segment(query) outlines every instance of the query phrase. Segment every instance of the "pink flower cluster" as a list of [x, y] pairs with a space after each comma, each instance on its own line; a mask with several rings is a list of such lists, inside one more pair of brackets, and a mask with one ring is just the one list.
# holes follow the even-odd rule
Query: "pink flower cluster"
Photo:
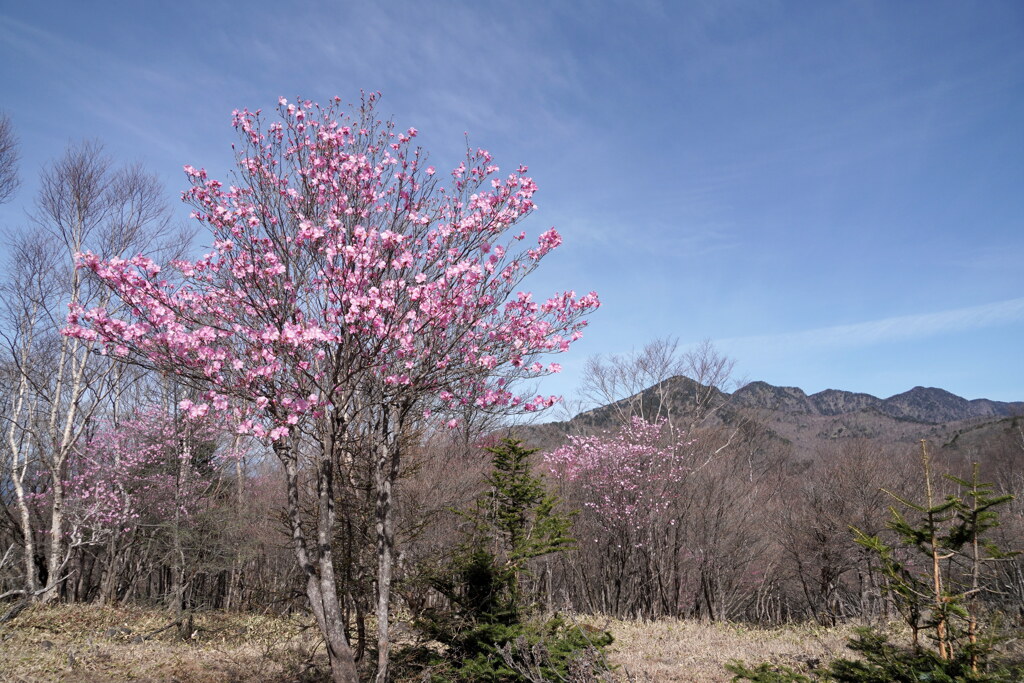
[[69, 465], [70, 475], [65, 483], [67, 516], [72, 528], [91, 530], [93, 536], [107, 532], [128, 532], [145, 520], [163, 520], [173, 515], [176, 505], [184, 516], [190, 514], [199, 500], [198, 489], [207, 485], [205, 477], [195, 476], [185, 482], [179, 479], [183, 459], [187, 470], [194, 471], [195, 463], [191, 461], [197, 444], [212, 441], [218, 434], [210, 421], [184, 419], [177, 421], [157, 409], [137, 413], [116, 425], [105, 423], [74, 454]]
[[196, 418], [211, 410], [232, 412], [242, 431], [278, 440], [303, 421], [337, 409], [351, 387], [375, 385], [386, 401], [429, 403], [440, 410], [500, 406], [534, 410], [551, 405], [556, 397], [523, 397], [510, 388], [515, 379], [559, 371], [560, 365], [536, 361], [538, 355], [564, 351], [581, 336], [586, 314], [600, 306], [597, 295], [565, 292], [539, 302], [517, 289], [519, 284], [562, 239], [554, 229], [543, 232], [534, 248], [515, 249], [526, 236], [509, 230], [533, 210], [536, 186], [524, 166], [503, 177], [486, 150], [470, 151], [443, 188], [413, 141], [418, 132], [372, 118], [377, 95], [370, 95], [354, 118], [343, 115], [337, 98], [328, 106], [279, 100], [279, 120], [266, 126], [259, 111], [235, 111], [233, 120], [242, 140], [237, 153], [237, 186], [228, 187], [192, 166], [184, 167], [192, 186], [183, 196], [212, 236], [213, 250], [197, 260], [176, 262], [167, 270], [145, 257], [103, 260], [91, 252], [78, 255], [80, 267], [91, 269], [126, 305], [116, 317], [104, 309], [71, 308], [65, 334], [105, 343], [108, 350], [159, 370], [182, 375], [207, 388], [198, 401], [181, 407]]
[[593, 436], [571, 436], [564, 446], [545, 454], [545, 461], [551, 472], [558, 479], [579, 484], [583, 492], [583, 505], [595, 511], [607, 529], [626, 528], [641, 530], [647, 521], [667, 508], [681, 483], [691, 469], [691, 443], [682, 435], [673, 433], [666, 420], [651, 424], [639, 417], [634, 417], [618, 431], [609, 431]]

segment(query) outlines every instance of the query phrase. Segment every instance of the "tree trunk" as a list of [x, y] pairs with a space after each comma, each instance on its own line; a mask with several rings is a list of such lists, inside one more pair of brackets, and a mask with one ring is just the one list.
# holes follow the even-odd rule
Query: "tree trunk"
[[378, 447], [374, 471], [377, 496], [375, 509], [378, 562], [377, 581], [377, 633], [378, 657], [376, 683], [384, 683], [388, 680], [390, 656], [390, 595], [393, 578], [394, 550], [393, 509], [392, 493], [394, 484], [398, 477], [400, 462], [400, 441], [402, 421], [400, 416], [392, 420], [391, 409], [386, 409], [382, 419], [382, 440]]
[[60, 471], [51, 472], [52, 498], [50, 528], [49, 551], [47, 569], [48, 576], [46, 590], [40, 597], [41, 602], [47, 603], [57, 599], [60, 593], [60, 585], [64, 577], [61, 576], [65, 565], [63, 554], [64, 541], [63, 534], [64, 489]]
[[389, 478], [381, 475], [386, 466], [386, 462], [377, 462], [377, 496], [376, 511], [377, 517], [376, 526], [378, 559], [377, 582], [377, 629], [378, 661], [376, 683], [385, 683], [387, 679], [390, 653], [389, 609], [393, 564], [393, 543], [391, 505], [391, 484]]
[[187, 436], [182, 436], [181, 441], [181, 452], [178, 456], [178, 465], [175, 495], [175, 507], [172, 528], [171, 584], [170, 597], [170, 606], [172, 615], [180, 622], [184, 607], [184, 584], [185, 564], [184, 549], [182, 535], [182, 521], [183, 489], [187, 486], [191, 460], [191, 451]]
[[7, 444], [10, 451], [10, 476], [15, 492], [15, 497], [23, 543], [26, 597], [31, 597], [37, 589], [37, 574], [35, 566], [35, 546], [30, 512], [25, 493], [24, 482], [29, 470], [29, 454], [24, 442], [27, 440], [26, 432], [19, 424], [20, 420], [30, 421], [35, 404], [29, 400], [29, 387], [26, 372], [29, 356], [28, 351], [31, 346], [32, 336], [28, 335], [21, 348], [18, 359], [19, 365], [18, 391], [12, 398], [12, 405], [9, 414], [10, 423], [7, 434]]
[[934, 602], [934, 616], [938, 655], [941, 660], [952, 659], [947, 636], [946, 609], [943, 591], [942, 573], [940, 564], [941, 560], [938, 544], [937, 524], [933, 510], [935, 506], [931, 479], [930, 458], [927, 448], [927, 442], [924, 438], [920, 440], [921, 454], [925, 477], [928, 525], [930, 532], [929, 542], [932, 562], [932, 586]]
[[23, 539], [25, 576], [25, 589], [28, 595], [34, 594], [37, 589], [35, 558], [36, 552], [30, 513], [25, 496], [21, 478], [16, 475], [12, 477], [15, 486], [16, 498]]
[[122, 560], [122, 554], [117, 551], [117, 542], [118, 536], [115, 532], [109, 540], [104, 555], [104, 565], [100, 574], [100, 585], [99, 602], [103, 605], [113, 605], [116, 601], [118, 581], [120, 574], [120, 568]]
[[333, 434], [326, 434], [324, 440], [324, 447], [318, 459], [317, 478], [318, 500], [319, 505], [316, 560], [310, 556], [305, 529], [301, 517], [296, 445], [278, 441], [274, 443], [274, 450], [285, 468], [287, 491], [287, 511], [294, 549], [298, 563], [306, 577], [306, 591], [310, 606], [325, 641], [334, 683], [358, 683], [359, 679], [352, 651], [347, 639], [337, 594], [337, 588], [333, 568], [331, 546], [334, 519], [333, 486]]

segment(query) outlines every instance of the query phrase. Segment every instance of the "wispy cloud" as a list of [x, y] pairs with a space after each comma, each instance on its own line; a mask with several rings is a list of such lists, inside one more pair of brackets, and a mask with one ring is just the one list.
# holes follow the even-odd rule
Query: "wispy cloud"
[[545, 225], [554, 225], [573, 247], [589, 251], [613, 250], [619, 254], [627, 254], [639, 260], [647, 260], [669, 256], [675, 261], [700, 258], [715, 253], [733, 250], [741, 244], [733, 226], [723, 222], [708, 221], [671, 223], [660, 220], [645, 221], [639, 218], [634, 224], [624, 220], [608, 221], [604, 216], [581, 216], [568, 213], [553, 213], [545, 212], [541, 221]]
[[996, 245], [987, 245], [979, 246], [969, 250], [947, 254], [942, 264], [951, 267], [980, 271], [987, 274], [997, 271], [1005, 271], [1015, 273], [1019, 273], [1021, 265], [1024, 261], [1024, 245], [1003, 243]]
[[97, 72], [105, 75], [99, 82], [112, 92], [127, 82], [137, 88], [142, 84], [155, 91], [173, 90], [184, 91], [190, 80], [134, 62], [130, 59], [116, 54], [110, 49], [72, 38], [5, 16], [0, 16], [0, 38], [7, 46], [10, 53], [20, 55], [30, 60], [34, 70], [43, 72], [47, 76], [59, 75], [62, 85], [74, 88], [75, 92], [90, 93], [97, 87], [97, 81], [90, 77]]
[[[509, 14], [496, 22], [494, 14], [459, 5], [431, 5], [403, 0], [390, 3], [388, 13], [372, 5], [352, 5], [343, 13], [314, 8], [288, 13], [277, 20], [272, 34], [260, 26], [252, 26], [252, 35], [222, 35], [223, 52], [236, 52], [252, 48], [261, 69], [280, 79], [296, 79], [287, 66], [295, 63], [295, 44], [277, 39], [279, 35], [304, 35], [303, 60], [310, 65], [302, 72], [300, 80], [319, 84], [322, 92], [302, 96], [323, 97], [336, 94], [351, 98], [352, 88], [384, 89], [383, 113], [393, 113], [400, 119], [410, 116], [421, 130], [459, 136], [466, 130], [476, 134], [491, 132], [521, 134], [525, 127], [572, 131], [571, 124], [563, 121], [562, 103], [566, 97], [581, 98], [588, 93], [576, 80], [582, 64], [565, 44], [547, 45], [539, 37], [554, 19], [551, 11], [532, 12], [526, 19]], [[338, 38], [352, 35], [351, 26], [358, 26], [357, 38]]]
[[852, 324], [826, 327], [781, 334], [741, 337], [716, 340], [716, 344], [726, 348], [756, 348], [762, 351], [786, 349], [802, 349], [859, 346], [864, 346], [966, 331], [1024, 321], [1024, 298], [1016, 298], [999, 302], [932, 313], [892, 317]]

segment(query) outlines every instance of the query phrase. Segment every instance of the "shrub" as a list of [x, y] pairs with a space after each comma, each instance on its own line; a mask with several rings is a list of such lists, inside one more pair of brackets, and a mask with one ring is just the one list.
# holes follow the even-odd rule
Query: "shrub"
[[[445, 567], [426, 577], [427, 583], [447, 600], [444, 606], [425, 610], [415, 624], [422, 637], [441, 646], [437, 649], [424, 645], [403, 650], [398, 656], [399, 667], [422, 671], [430, 680], [496, 682], [544, 680], [593, 680], [599, 669], [607, 669], [600, 651], [612, 641], [611, 635], [603, 631], [589, 632], [558, 617], [542, 620], [531, 618], [533, 610], [520, 589], [520, 582], [530, 559], [559, 552], [573, 544], [567, 533], [572, 516], [559, 511], [559, 499], [545, 491], [543, 480], [531, 473], [528, 458], [537, 451], [525, 448], [517, 441], [507, 440], [487, 450], [493, 454], [492, 472], [487, 479], [490, 488], [465, 515], [473, 527], [466, 542]], [[575, 679], [582, 665], [587, 670], [585, 679]]]

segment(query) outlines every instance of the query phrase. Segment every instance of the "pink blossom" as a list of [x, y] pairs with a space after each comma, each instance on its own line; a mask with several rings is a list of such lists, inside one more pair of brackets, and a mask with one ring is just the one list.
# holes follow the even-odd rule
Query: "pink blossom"
[[545, 461], [554, 475], [568, 482], [585, 482], [584, 506], [594, 510], [609, 529], [642, 527], [656, 513], [665, 510], [675, 494], [675, 485], [681, 483], [690, 471], [692, 454], [691, 444], [683, 435], [674, 433], [665, 421], [651, 424], [637, 416], [620, 429], [593, 436], [572, 436], [565, 445], [545, 455]]
[[515, 227], [534, 212], [536, 185], [523, 166], [503, 177], [487, 150], [470, 150], [444, 182], [432, 166], [421, 167], [413, 127], [401, 134], [373, 119], [374, 96], [354, 116], [342, 115], [338, 99], [325, 106], [279, 98], [279, 119], [266, 124], [258, 111], [238, 110], [232, 116], [238, 137], [238, 176], [259, 181], [231, 188], [191, 165], [184, 168], [191, 187], [183, 196], [206, 231], [213, 250], [197, 259], [160, 266], [145, 258], [105, 259], [87, 251], [78, 256], [79, 267], [91, 270], [123, 307], [69, 310], [65, 334], [104, 345], [160, 372], [178, 375], [209, 390], [178, 405], [192, 419], [214, 412], [230, 416], [240, 431], [278, 441], [306, 419], [327, 419], [350, 410], [350, 387], [376, 387], [383, 401], [407, 404], [423, 415], [471, 406], [507, 406], [531, 412], [552, 406], [557, 398], [522, 396], [509, 389], [516, 380], [562, 369], [545, 356], [566, 351], [581, 336], [588, 314], [600, 305], [595, 293], [579, 297], [571, 291], [537, 299], [518, 288], [543, 257], [563, 243], [555, 228], [540, 233], [533, 249], [522, 244], [527, 234]]

